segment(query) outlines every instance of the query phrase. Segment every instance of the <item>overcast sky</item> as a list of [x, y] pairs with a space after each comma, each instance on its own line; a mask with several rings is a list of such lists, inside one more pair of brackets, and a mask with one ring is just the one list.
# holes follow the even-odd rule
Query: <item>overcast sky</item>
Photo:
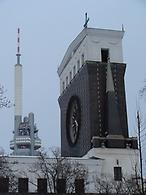
[[[120, 30], [123, 23], [126, 31], [123, 41], [124, 62], [127, 63], [127, 67], [125, 79], [129, 128], [130, 134], [134, 136], [135, 124], [136, 98], [138, 91], [144, 84], [144, 80], [146, 77], [146, 0], [20, 0], [0, 0], [0, 82], [7, 90], [6, 94], [10, 99], [13, 104], [14, 100], [14, 66], [16, 62], [16, 44], [17, 28], [21, 27], [21, 62], [23, 66], [23, 117], [30, 112], [34, 112], [35, 116], [35, 121], [39, 129], [39, 136], [42, 140], [42, 145], [46, 148], [53, 146], [60, 146], [60, 115], [58, 102], [59, 92], [59, 79], [57, 73], [57, 69], [69, 44], [78, 34], [83, 29], [84, 17], [84, 13], [87, 12], [90, 18], [89, 27], [115, 29]], [[14, 107], [0, 110], [0, 145], [4, 148], [6, 153], [10, 153], [9, 146], [9, 142], [13, 137], [12, 133], [14, 124]], [[146, 109], [146, 102], [142, 104]]]

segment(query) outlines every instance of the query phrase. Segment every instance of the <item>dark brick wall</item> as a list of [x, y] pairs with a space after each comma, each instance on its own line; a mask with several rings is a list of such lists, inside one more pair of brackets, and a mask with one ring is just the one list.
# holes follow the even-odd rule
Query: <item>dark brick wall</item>
[[[81, 156], [92, 147], [90, 142], [91, 138], [91, 133], [90, 129], [91, 129], [89, 121], [90, 121], [90, 117], [89, 90], [89, 81], [87, 67], [86, 65], [75, 77], [59, 99], [59, 102], [61, 110], [61, 152], [63, 156]], [[80, 128], [78, 140], [75, 146], [76, 147], [71, 147], [67, 139], [67, 136], [66, 131], [67, 133], [66, 124], [66, 117], [67, 109], [69, 101], [72, 96], [78, 96], [79, 99], [81, 103], [81, 128]]]
[[[77, 156], [79, 157], [85, 155], [92, 146], [91, 144], [91, 140], [93, 136], [97, 136], [104, 137], [106, 133], [106, 128], [107, 124], [106, 123], [107, 119], [106, 112], [106, 70], [107, 64], [99, 62], [87, 61], [77, 74], [70, 84], [59, 98], [59, 103], [61, 111], [61, 150], [62, 156]], [[118, 104], [120, 119], [122, 127], [123, 135], [126, 139], [128, 136], [127, 114], [126, 110], [125, 89], [124, 83], [125, 64], [112, 63], [111, 65], [115, 88]], [[81, 104], [81, 125], [78, 140], [75, 146], [70, 146], [67, 139], [66, 132], [67, 132], [66, 125], [66, 117], [67, 109], [69, 101], [72, 96], [78, 96], [80, 100]]]
[[129, 136], [128, 132], [127, 117], [126, 100], [125, 93], [125, 89], [124, 78], [126, 66], [125, 64], [112, 64], [112, 70], [114, 81], [115, 91], [116, 91], [118, 103], [120, 116], [121, 124], [123, 132], [124, 137], [127, 138]]

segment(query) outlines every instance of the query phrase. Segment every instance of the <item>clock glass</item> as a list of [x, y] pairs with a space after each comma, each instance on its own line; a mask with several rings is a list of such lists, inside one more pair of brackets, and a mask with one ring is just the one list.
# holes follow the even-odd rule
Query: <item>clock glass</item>
[[71, 146], [72, 144], [72, 146], [76, 144], [79, 134], [80, 127], [81, 111], [80, 107], [79, 98], [75, 96], [74, 96], [70, 99], [67, 112], [67, 119], [66, 123], [67, 127], [67, 134], [68, 140], [70, 144]]

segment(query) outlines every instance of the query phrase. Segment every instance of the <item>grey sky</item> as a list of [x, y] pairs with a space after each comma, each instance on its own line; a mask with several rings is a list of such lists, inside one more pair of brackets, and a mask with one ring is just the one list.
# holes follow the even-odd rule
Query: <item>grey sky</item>
[[[59, 94], [59, 81], [57, 73], [57, 69], [69, 44], [83, 28], [84, 18], [84, 13], [87, 12], [90, 18], [89, 27], [116, 29], [120, 30], [123, 23], [126, 31], [123, 42], [124, 62], [127, 63], [126, 80], [126, 89], [129, 129], [132, 135], [135, 127], [136, 95], [138, 91], [142, 86], [143, 82], [146, 77], [146, 64], [145, 60], [146, 46], [146, 28], [145, 24], [146, 18], [146, 0], [69, 0], [21, 0], [0, 0], [0, 83], [4, 85], [7, 90], [7, 95], [13, 103], [14, 89], [14, 65], [16, 62], [16, 42], [17, 28], [21, 27], [21, 54], [22, 52], [21, 62], [23, 65], [23, 112], [24, 116], [33, 111], [35, 115], [35, 120], [39, 129], [39, 136], [42, 140], [43, 145], [47, 148], [51, 146], [60, 146], [60, 130], [58, 98]], [[0, 109], [0, 145], [5, 149], [6, 153], [10, 153], [9, 146], [9, 142], [12, 138], [13, 124], [13, 115], [14, 107], [7, 109]], [[146, 103], [143, 104], [145, 108]]]

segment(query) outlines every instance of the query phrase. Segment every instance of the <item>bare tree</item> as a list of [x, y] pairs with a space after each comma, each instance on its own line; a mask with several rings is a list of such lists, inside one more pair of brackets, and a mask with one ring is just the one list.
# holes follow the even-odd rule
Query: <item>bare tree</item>
[[0, 177], [9, 178], [9, 191], [11, 192], [15, 192], [17, 189], [17, 179], [14, 173], [14, 169], [13, 171], [12, 169], [9, 162], [7, 160], [5, 156], [0, 154]]
[[4, 95], [5, 93], [4, 87], [1, 85], [0, 86], [0, 108], [6, 107], [10, 107], [10, 100], [8, 100], [8, 98]]
[[52, 193], [56, 193], [57, 191], [57, 180], [60, 179], [65, 179], [66, 183], [66, 189], [67, 193], [75, 192], [74, 191], [74, 180], [77, 179], [81, 179], [81, 178], [86, 180], [88, 172], [84, 165], [78, 162], [74, 162], [69, 159], [68, 159], [65, 157], [61, 157], [60, 150], [61, 149], [56, 148], [55, 149], [51, 149], [52, 156], [49, 158], [47, 153], [43, 151], [41, 151], [37, 161], [33, 165], [31, 169], [29, 170], [30, 172], [35, 174], [36, 176], [36, 178], [45, 178], [47, 179], [48, 187], [48, 191]]
[[107, 195], [111, 193], [112, 193], [113, 189], [113, 185], [110, 179], [108, 178], [110, 177], [102, 176], [102, 178], [97, 176], [94, 176], [94, 183], [96, 192], [101, 194], [102, 193], [106, 193]]
[[126, 177], [122, 177], [122, 181], [115, 181], [114, 179], [110, 179], [113, 178], [109, 176], [109, 177], [104, 176], [100, 177], [100, 178], [96, 176], [94, 179], [95, 189], [97, 193], [102, 193], [109, 194], [113, 193], [114, 194], [141, 194], [141, 189], [139, 181], [139, 176], [138, 178], [125, 176]]
[[141, 97], [145, 97], [146, 89], [146, 80], [144, 80], [144, 85], [143, 86], [139, 91], [140, 98]]
[[141, 136], [142, 128], [142, 119], [140, 118], [140, 114], [138, 110], [137, 113], [137, 123], [138, 133], [139, 147], [140, 162], [140, 173], [141, 183], [142, 189], [141, 187], [142, 193], [144, 193], [144, 189], [143, 174], [143, 163], [142, 148]]

